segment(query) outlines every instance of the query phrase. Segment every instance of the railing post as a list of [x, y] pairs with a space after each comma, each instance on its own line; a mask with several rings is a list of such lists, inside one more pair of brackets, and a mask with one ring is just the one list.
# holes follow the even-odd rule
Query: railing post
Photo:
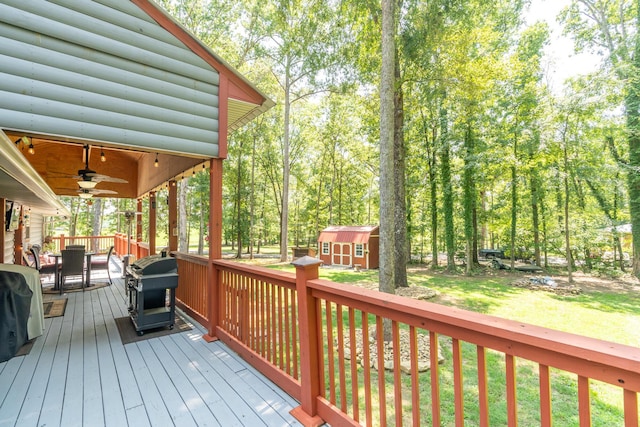
[[[203, 338], [208, 342], [213, 341], [218, 339], [216, 334], [219, 320], [219, 313], [220, 271], [212, 261], [222, 258], [222, 220], [223, 216], [222, 212], [223, 196], [222, 180], [223, 174], [223, 159], [210, 159], [209, 172], [210, 197], [209, 202], [210, 207], [209, 224], [209, 250], [208, 279], [209, 287], [207, 288], [208, 308], [208, 332]], [[220, 136], [224, 135], [220, 132]]]
[[311, 296], [311, 291], [307, 286], [307, 282], [318, 278], [318, 268], [321, 262], [319, 259], [307, 256], [298, 259], [292, 263], [296, 268], [296, 285], [298, 304], [298, 313], [300, 348], [300, 360], [301, 394], [300, 399], [301, 405], [292, 410], [291, 414], [306, 427], [321, 426], [324, 422], [317, 413], [317, 398], [320, 394], [320, 362], [318, 348], [318, 334], [321, 326], [318, 321], [316, 300]]
[[208, 323], [207, 327], [208, 333], [203, 336], [204, 341], [210, 342], [218, 340], [217, 331], [219, 312], [218, 308], [219, 306], [219, 290], [220, 286], [219, 281], [220, 275], [220, 271], [210, 258], [208, 263], [207, 276], [208, 276], [207, 299], [207, 311]]

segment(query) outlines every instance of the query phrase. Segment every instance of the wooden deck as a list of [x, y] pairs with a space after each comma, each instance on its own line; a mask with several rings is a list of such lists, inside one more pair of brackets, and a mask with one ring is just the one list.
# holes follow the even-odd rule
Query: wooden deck
[[115, 279], [113, 285], [91, 291], [70, 293], [64, 317], [47, 318], [45, 334], [37, 339], [30, 353], [0, 364], [0, 426], [115, 426], [287, 426], [299, 424], [288, 412], [299, 404], [220, 342], [206, 343], [201, 337], [206, 331], [199, 325], [185, 317], [193, 326], [192, 330], [123, 345], [114, 319], [127, 315], [123, 280]]

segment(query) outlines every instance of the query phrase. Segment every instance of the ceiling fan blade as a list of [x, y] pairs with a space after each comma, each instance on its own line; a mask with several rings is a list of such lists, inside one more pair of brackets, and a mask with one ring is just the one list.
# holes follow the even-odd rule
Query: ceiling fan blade
[[76, 190], [78, 194], [90, 194], [94, 195], [103, 194], [118, 194], [117, 192], [112, 190], [99, 189], [93, 188], [95, 189], [80, 189]]
[[91, 174], [87, 175], [92, 178], [90, 179], [95, 182], [102, 182], [121, 183], [128, 183], [128, 181], [120, 178], [111, 177], [106, 175], [99, 174], [93, 173], [95, 174]]

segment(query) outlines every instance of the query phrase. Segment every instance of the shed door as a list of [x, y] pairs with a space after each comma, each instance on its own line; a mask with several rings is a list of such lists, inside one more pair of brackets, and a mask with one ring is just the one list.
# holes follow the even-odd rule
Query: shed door
[[351, 245], [347, 243], [333, 243], [333, 260], [332, 264], [334, 265], [351, 266]]

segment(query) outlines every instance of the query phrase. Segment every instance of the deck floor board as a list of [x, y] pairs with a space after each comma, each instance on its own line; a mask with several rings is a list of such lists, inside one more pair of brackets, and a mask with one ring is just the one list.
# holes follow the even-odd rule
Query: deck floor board
[[285, 426], [300, 425], [288, 412], [299, 404], [220, 342], [207, 343], [202, 339], [205, 329], [187, 317], [191, 330], [123, 345], [114, 319], [128, 315], [123, 279], [117, 278], [111, 286], [89, 291], [66, 293], [68, 300], [64, 317], [45, 318], [45, 334], [37, 339], [28, 355], [15, 357], [0, 364], [0, 427], [19, 426], [193, 426]]

